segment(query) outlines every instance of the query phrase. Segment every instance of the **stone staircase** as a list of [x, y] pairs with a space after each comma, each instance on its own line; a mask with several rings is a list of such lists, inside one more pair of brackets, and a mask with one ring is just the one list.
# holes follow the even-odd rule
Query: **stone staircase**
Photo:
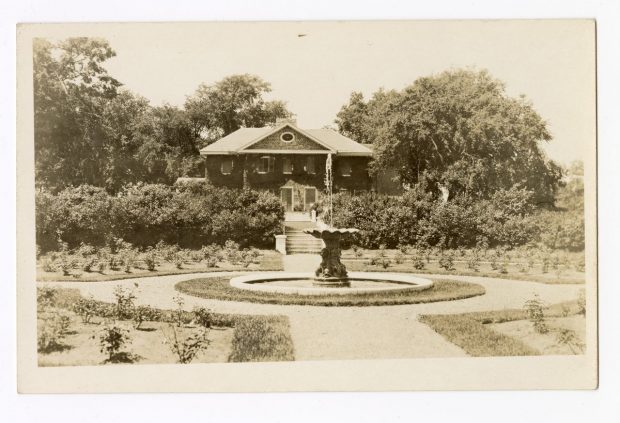
[[303, 232], [304, 229], [311, 228], [316, 228], [316, 223], [309, 221], [285, 221], [286, 249], [287, 254], [319, 254], [324, 245], [321, 240]]

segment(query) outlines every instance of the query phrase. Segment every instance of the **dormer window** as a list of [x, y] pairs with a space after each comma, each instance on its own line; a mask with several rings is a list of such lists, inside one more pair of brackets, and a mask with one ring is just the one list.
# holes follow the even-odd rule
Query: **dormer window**
[[233, 165], [233, 159], [230, 157], [224, 157], [221, 162], [221, 173], [224, 175], [228, 175], [232, 173]]
[[295, 140], [295, 136], [294, 133], [290, 132], [283, 132], [280, 136], [281, 141], [286, 142], [284, 143], [289, 143]]

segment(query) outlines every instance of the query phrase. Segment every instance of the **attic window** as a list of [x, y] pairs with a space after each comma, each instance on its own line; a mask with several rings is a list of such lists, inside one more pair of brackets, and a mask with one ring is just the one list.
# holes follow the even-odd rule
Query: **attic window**
[[280, 135], [281, 142], [282, 141], [288, 143], [294, 141], [295, 137], [295, 135], [291, 132], [285, 132]]

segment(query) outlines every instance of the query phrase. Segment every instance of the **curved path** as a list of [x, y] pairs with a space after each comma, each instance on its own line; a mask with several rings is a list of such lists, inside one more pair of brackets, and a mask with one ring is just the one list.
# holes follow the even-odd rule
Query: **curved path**
[[444, 314], [496, 310], [507, 308], [519, 308], [536, 293], [546, 303], [554, 303], [576, 299], [583, 285], [553, 285], [530, 282], [491, 278], [444, 275], [433, 275], [432, 279], [447, 279], [477, 283], [485, 287], [486, 295], [460, 300], [421, 304], [362, 307], [329, 307], [261, 304], [204, 299], [181, 294], [173, 286], [180, 281], [198, 278], [240, 275], [244, 272], [214, 272], [129, 279], [103, 282], [39, 282], [39, 285], [78, 288], [84, 296], [92, 295], [96, 299], [110, 302], [114, 301], [113, 290], [118, 285], [134, 289], [137, 296], [136, 304], [146, 304], [159, 308], [176, 308], [173, 297], [180, 294], [185, 300], [185, 308], [190, 310], [195, 306], [204, 306], [221, 313], [258, 314], [281, 314], [289, 317], [296, 359], [301, 360], [397, 358], [465, 356], [464, 351], [447, 341], [428, 327], [417, 320], [418, 314]]

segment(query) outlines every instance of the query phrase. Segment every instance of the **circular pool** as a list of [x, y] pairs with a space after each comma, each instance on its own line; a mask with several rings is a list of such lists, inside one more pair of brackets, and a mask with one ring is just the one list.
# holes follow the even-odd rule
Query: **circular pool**
[[246, 290], [297, 295], [311, 295], [334, 294], [344, 295], [362, 293], [373, 293], [389, 291], [418, 291], [431, 288], [434, 283], [430, 280], [406, 274], [375, 272], [349, 272], [346, 280], [349, 286], [317, 286], [314, 274], [310, 273], [284, 272], [267, 272], [241, 276], [230, 279], [230, 283], [232, 287]]

